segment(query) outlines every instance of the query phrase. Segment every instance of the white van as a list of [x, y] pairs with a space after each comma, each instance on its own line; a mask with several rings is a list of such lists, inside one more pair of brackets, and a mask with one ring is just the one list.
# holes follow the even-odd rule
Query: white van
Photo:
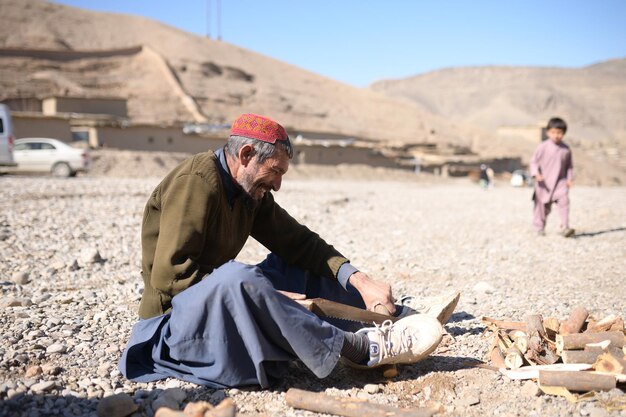
[[16, 166], [13, 155], [13, 148], [14, 144], [13, 129], [9, 107], [3, 104], [0, 104], [0, 167], [5, 166]]

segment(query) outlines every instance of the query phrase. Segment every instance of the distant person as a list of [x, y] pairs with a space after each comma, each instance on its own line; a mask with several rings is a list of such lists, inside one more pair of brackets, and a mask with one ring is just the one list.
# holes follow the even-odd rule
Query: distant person
[[487, 189], [491, 187], [493, 179], [493, 170], [485, 164], [481, 164], [480, 167], [479, 180], [479, 184], [482, 188]]
[[[145, 208], [142, 224], [142, 274], [144, 286], [137, 322], [120, 363], [121, 374], [134, 381], [145, 382], [171, 377], [213, 387], [228, 387], [257, 384], [268, 388], [271, 379], [283, 376], [290, 360], [300, 359], [319, 379], [328, 376], [341, 357], [354, 365], [368, 367], [397, 363], [412, 363], [422, 359], [435, 349], [442, 337], [442, 323], [448, 320], [458, 301], [458, 293], [429, 303], [409, 296], [396, 305], [388, 284], [374, 280], [350, 264], [349, 260], [315, 233], [297, 221], [275, 202], [271, 191], [278, 191], [293, 154], [291, 142], [284, 128], [273, 120], [255, 114], [243, 114], [234, 121], [228, 141], [224, 148], [195, 155], [184, 161], [163, 179], [150, 196]], [[350, 322], [324, 321], [299, 304], [295, 300], [320, 297], [371, 310], [381, 308], [402, 318], [394, 323], [387, 321], [379, 326], [355, 326]], [[234, 261], [250, 235], [271, 251], [268, 257], [256, 266]]]
[[571, 237], [576, 231], [569, 226], [569, 211], [570, 207], [569, 190], [573, 184], [573, 164], [571, 150], [563, 141], [567, 128], [566, 122], [562, 119], [556, 117], [549, 120], [546, 128], [548, 138], [539, 145], [533, 154], [530, 165], [530, 172], [535, 181], [533, 198], [534, 204], [533, 226], [539, 235], [545, 235], [545, 229], [546, 219], [551, 209], [552, 203], [556, 203], [561, 221], [561, 234], [565, 237]]

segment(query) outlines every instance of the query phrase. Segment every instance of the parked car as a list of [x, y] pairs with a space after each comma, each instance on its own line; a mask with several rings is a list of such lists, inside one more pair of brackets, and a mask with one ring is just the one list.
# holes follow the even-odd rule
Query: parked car
[[91, 163], [91, 158], [88, 149], [76, 148], [69, 145], [59, 140], [50, 138], [23, 138], [15, 140], [14, 153], [14, 158], [18, 165], [16, 168], [11, 169], [11, 172], [48, 172], [55, 176], [62, 177], [70, 177], [74, 176], [79, 172], [86, 172], [90, 169]]
[[0, 104], [0, 167], [7, 166], [12, 167], [16, 166], [13, 150], [14, 144], [14, 140], [12, 126], [12, 121], [9, 107], [3, 104]]

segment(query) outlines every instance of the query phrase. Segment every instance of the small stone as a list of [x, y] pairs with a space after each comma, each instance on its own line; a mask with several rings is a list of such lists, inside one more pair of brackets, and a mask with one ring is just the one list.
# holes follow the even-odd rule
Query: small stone
[[84, 250], [83, 250], [81, 254], [81, 259], [84, 265], [85, 264], [102, 263], [104, 260], [101, 256], [98, 250], [99, 249], [92, 248], [88, 248]]
[[137, 411], [138, 407], [130, 396], [125, 393], [118, 394], [103, 398], [97, 405], [97, 415], [100, 417], [125, 417]]
[[484, 281], [481, 281], [474, 285], [474, 291], [484, 294], [492, 294], [495, 292], [495, 288], [490, 284]]
[[594, 407], [589, 410], [589, 417], [608, 417], [609, 415], [608, 411], [606, 409], [598, 407]]
[[41, 367], [37, 365], [36, 366], [32, 366], [28, 368], [25, 374], [26, 377], [28, 378], [32, 378], [37, 376], [43, 373], [43, 371]]
[[56, 343], [51, 345], [46, 349], [46, 353], [50, 354], [61, 353], [62, 353], [66, 352], [66, 348], [67, 349], [65, 345], [58, 343]]
[[222, 401], [226, 398], [226, 395], [224, 391], [222, 390], [216, 390], [211, 396], [210, 398], [213, 403], [218, 403]]
[[28, 284], [30, 281], [29, 275], [27, 271], [18, 271], [20, 272], [15, 272], [12, 276], [11, 280], [16, 284], [23, 285]]
[[45, 364], [41, 366], [42, 372], [47, 375], [56, 375], [60, 374], [62, 369], [58, 366], [51, 364]]
[[368, 393], [369, 394], [375, 394], [379, 392], [380, 390], [380, 389], [379, 385], [375, 384], [366, 384], [364, 387], [364, 391]]
[[55, 387], [56, 383], [53, 381], [42, 381], [42, 382], [34, 384], [30, 387], [31, 390], [36, 393], [41, 393], [49, 391]]
[[536, 383], [532, 381], [526, 381], [522, 386], [521, 391], [522, 395], [526, 396], [527, 397], [534, 397], [539, 396], [541, 395], [541, 391]]
[[79, 269], [80, 269], [80, 267], [77, 260], [76, 259], [68, 266], [68, 270], [71, 271], [75, 271]]
[[480, 403], [480, 398], [478, 390], [471, 390], [462, 393], [458, 396], [459, 398], [453, 403], [458, 407], [466, 407], [478, 404]]
[[[179, 403], [182, 403], [187, 397], [187, 395], [185, 391], [180, 388], [168, 388], [159, 396], [169, 398]], [[225, 398], [225, 395], [223, 391], [219, 390], [215, 392], [221, 391]]]

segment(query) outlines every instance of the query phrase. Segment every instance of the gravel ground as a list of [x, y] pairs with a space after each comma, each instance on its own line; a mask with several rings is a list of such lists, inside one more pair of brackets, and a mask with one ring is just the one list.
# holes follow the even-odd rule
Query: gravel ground
[[[538, 313], [563, 319], [575, 305], [584, 305], [596, 318], [612, 313], [625, 315], [626, 227], [626, 188], [574, 188], [571, 192], [573, 225], [579, 234], [568, 240], [558, 235], [558, 215], [551, 213], [545, 238], [530, 231], [531, 210], [530, 189], [514, 189], [501, 183], [486, 191], [467, 181], [436, 182], [401, 180], [335, 180], [287, 179], [275, 198], [297, 218], [322, 235], [371, 276], [391, 283], [395, 294], [408, 293], [429, 296], [458, 289], [463, 293], [458, 309], [446, 328], [450, 335], [430, 358], [413, 366], [401, 366], [398, 378], [386, 382], [378, 371], [360, 372], [339, 366], [327, 379], [319, 380], [296, 362], [288, 377], [270, 390], [244, 389], [214, 390], [172, 380], [146, 384], [130, 383], [120, 376], [116, 364], [134, 323], [141, 290], [139, 232], [143, 207], [158, 178], [131, 179], [84, 176], [67, 180], [37, 177], [3, 176], [0, 180], [0, 415], [93, 415], [101, 398], [116, 393], [128, 393], [139, 407], [137, 414], [151, 416], [156, 403], [206, 400], [215, 404], [227, 396], [233, 398], [241, 415], [313, 416], [317, 414], [292, 409], [284, 403], [285, 390], [294, 387], [406, 407], [440, 405], [444, 415], [493, 416], [626, 416], [626, 411], [607, 411], [607, 404], [625, 399], [621, 389], [597, 395], [593, 400], [572, 404], [559, 397], [537, 395], [533, 385], [512, 381], [490, 370], [470, 367], [471, 362], [484, 359], [491, 341], [480, 322], [481, 315], [521, 320], [525, 314]], [[246, 262], [259, 262], [267, 252], [255, 242], [248, 242], [239, 259]]]

